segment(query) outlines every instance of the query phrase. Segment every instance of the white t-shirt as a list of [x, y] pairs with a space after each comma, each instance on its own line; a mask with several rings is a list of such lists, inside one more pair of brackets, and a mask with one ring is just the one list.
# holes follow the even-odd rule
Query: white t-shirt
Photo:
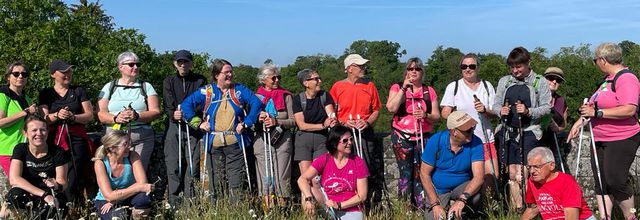
[[[491, 126], [491, 121], [483, 114], [482, 118], [480, 115], [475, 109], [473, 95], [475, 94], [485, 106], [488, 111], [492, 111], [491, 105], [495, 96], [495, 90], [493, 86], [489, 81], [485, 81], [487, 85], [488, 92], [487, 92], [483, 83], [481, 81], [480, 83], [475, 91], [470, 88], [464, 83], [463, 79], [458, 79], [458, 90], [456, 95], [454, 97], [455, 82], [452, 82], [447, 85], [444, 95], [440, 103], [441, 107], [447, 106], [452, 107], [457, 106], [457, 110], [466, 112], [468, 114], [477, 121], [481, 123], [483, 127], [477, 125], [473, 133], [477, 136], [480, 137], [483, 143], [487, 143], [494, 142], [494, 139]], [[489, 137], [485, 137], [482, 129], [484, 129]]]

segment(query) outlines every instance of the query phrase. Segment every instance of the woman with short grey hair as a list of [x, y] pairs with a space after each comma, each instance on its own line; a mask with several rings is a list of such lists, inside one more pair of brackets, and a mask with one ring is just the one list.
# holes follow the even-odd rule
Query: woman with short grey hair
[[[295, 149], [294, 160], [299, 162], [299, 168], [301, 173], [305, 173], [309, 168], [313, 160], [327, 152], [324, 145], [326, 141], [329, 129], [337, 125], [337, 119], [335, 116], [334, 102], [331, 95], [321, 89], [322, 80], [318, 72], [312, 69], [303, 69], [296, 74], [299, 81], [306, 90], [293, 97], [293, 109], [295, 121], [298, 127], [298, 130], [295, 137]], [[316, 181], [312, 181], [313, 186], [312, 191], [317, 198], [321, 197], [319, 186]]]
[[[603, 43], [595, 49], [594, 65], [603, 73], [603, 80], [588, 101], [579, 108], [581, 116], [572, 127], [566, 142], [583, 134], [578, 134], [581, 126], [588, 126], [587, 130], [592, 127], [592, 137], [595, 141], [595, 149], [598, 161], [592, 160], [592, 168], [594, 172], [602, 175], [595, 175], [595, 190], [601, 219], [611, 219], [604, 214], [611, 214], [614, 201], [619, 204], [625, 219], [636, 219], [631, 210], [634, 206], [634, 191], [629, 181], [630, 174], [624, 171], [629, 169], [635, 158], [636, 152], [640, 143], [640, 126], [637, 120], [638, 97], [640, 96], [640, 83], [635, 73], [623, 65], [622, 58], [622, 50], [618, 45], [611, 43]], [[599, 185], [600, 179], [603, 186]]]
[[159, 100], [156, 91], [150, 83], [138, 79], [139, 75], [139, 69], [141, 65], [137, 55], [132, 52], [128, 51], [120, 54], [117, 58], [117, 63], [118, 69], [121, 74], [120, 78], [114, 80], [104, 85], [99, 94], [98, 99], [98, 117], [101, 123], [105, 124], [107, 132], [114, 130], [124, 130], [128, 132], [130, 136], [131, 145], [140, 156], [145, 171], [147, 170], [154, 146], [154, 133], [150, 123], [160, 116]]
[[[293, 118], [292, 103], [292, 96], [290, 92], [280, 86], [281, 77], [277, 66], [273, 64], [265, 64], [260, 67], [257, 77], [260, 86], [255, 94], [262, 101], [263, 107], [258, 118], [258, 123], [256, 127], [256, 140], [253, 148], [256, 159], [258, 193], [263, 197], [266, 208], [270, 208], [277, 204], [283, 206], [286, 198], [291, 197], [291, 185], [290, 187], [291, 173], [292, 136], [290, 129], [296, 126]], [[271, 199], [270, 195], [276, 195], [276, 200]]]

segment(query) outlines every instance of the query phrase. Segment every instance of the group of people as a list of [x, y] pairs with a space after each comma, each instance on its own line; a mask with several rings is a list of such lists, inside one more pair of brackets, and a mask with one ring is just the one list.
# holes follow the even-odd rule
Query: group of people
[[[363, 219], [368, 208], [379, 203], [386, 192], [384, 180], [383, 147], [373, 130], [382, 106], [376, 85], [365, 77], [368, 60], [357, 54], [350, 54], [344, 60], [345, 79], [336, 82], [328, 92], [320, 89], [323, 82], [319, 71], [304, 68], [295, 76], [305, 90], [296, 95], [281, 87], [279, 70], [274, 64], [263, 64], [255, 76], [260, 85], [256, 92], [234, 81], [233, 64], [223, 59], [213, 60], [210, 69], [211, 84], [204, 75], [192, 71], [192, 54], [184, 49], [175, 53], [173, 64], [177, 71], [163, 80], [164, 111], [167, 115], [164, 146], [170, 208], [177, 208], [196, 194], [197, 184], [207, 182], [210, 200], [214, 202], [223, 197], [236, 204], [250, 193], [253, 181], [266, 209], [284, 205], [292, 196], [291, 167], [297, 163], [302, 175], [297, 181], [304, 211], [311, 216], [320, 205], [336, 219]], [[454, 216], [460, 218], [465, 209], [478, 210], [483, 193], [495, 194], [523, 214], [522, 219], [530, 219], [540, 213], [544, 219], [594, 219], [575, 179], [556, 168], [563, 165], [557, 134], [567, 128], [567, 103], [556, 91], [565, 80], [563, 69], [551, 66], [541, 76], [530, 68], [530, 54], [524, 47], [513, 48], [506, 60], [512, 73], [501, 78], [495, 87], [488, 81], [479, 78], [480, 60], [475, 54], [466, 54], [460, 62], [461, 78], [448, 84], [440, 103], [434, 88], [424, 83], [424, 63], [418, 58], [408, 59], [402, 80], [391, 85], [385, 108], [394, 115], [391, 124], [391, 141], [399, 169], [398, 196], [424, 211], [426, 219], [438, 219]], [[41, 210], [38, 214], [44, 217], [66, 213], [65, 200], [82, 202], [83, 193], [96, 195], [95, 207], [103, 219], [126, 214], [116, 207], [124, 205], [134, 207], [132, 216], [143, 216], [149, 212], [151, 201], [149, 194], [155, 187], [147, 179], [147, 171], [154, 146], [154, 131], [149, 124], [161, 115], [158, 95], [151, 84], [139, 79], [140, 60], [132, 51], [118, 55], [117, 64], [121, 77], [104, 85], [98, 96], [97, 119], [107, 127], [99, 148], [87, 136], [85, 125], [94, 119], [93, 107], [84, 88], [71, 85], [74, 67], [61, 60], [54, 60], [48, 67], [55, 86], [41, 90], [38, 107], [23, 91], [30, 73], [26, 65], [19, 62], [9, 65], [4, 75], [9, 85], [0, 87], [0, 162], [11, 186], [0, 215], [6, 216], [11, 208], [25, 208], [30, 202]], [[594, 154], [592, 169], [598, 173], [596, 179], [600, 219], [609, 219], [614, 202], [618, 203], [626, 219], [633, 219], [633, 192], [627, 180], [629, 173], [616, 171], [629, 169], [640, 141], [640, 128], [636, 116], [640, 86], [637, 78], [622, 62], [622, 50], [616, 44], [606, 43], [597, 47], [593, 62], [605, 75], [603, 83], [580, 109], [580, 118], [570, 129], [567, 141], [581, 136], [585, 125], [591, 126]], [[446, 121], [447, 130], [435, 132], [434, 124], [442, 118]], [[494, 128], [490, 122], [498, 118], [499, 124]]]

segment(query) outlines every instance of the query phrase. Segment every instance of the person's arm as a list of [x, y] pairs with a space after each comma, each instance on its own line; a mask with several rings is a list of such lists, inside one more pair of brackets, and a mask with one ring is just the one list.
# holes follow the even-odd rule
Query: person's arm
[[[524, 112], [526, 113], [533, 119], [538, 119], [551, 112], [551, 105], [552, 97], [551, 92], [549, 88], [549, 84], [545, 82], [539, 82], [538, 84], [539, 86], [538, 90], [539, 100], [538, 99], [539, 106], [530, 108], [527, 108], [528, 112]], [[541, 81], [545, 80], [541, 79]]]
[[534, 203], [532, 204], [528, 204], [528, 206], [524, 212], [520, 219], [523, 220], [529, 220], [533, 219], [539, 214], [539, 210], [536, 204]]
[[157, 95], [152, 95], [147, 98], [148, 111], [138, 112], [139, 116], [138, 121], [146, 123], [150, 123], [161, 115], [160, 114], [159, 100]]
[[474, 195], [479, 191], [484, 181], [484, 161], [473, 161], [471, 167], [472, 165], [472, 170], [473, 176], [471, 180], [467, 185], [464, 190], [464, 192], [466, 192], [473, 196]]
[[[437, 95], [435, 92], [435, 90], [431, 90], [430, 87], [428, 87], [426, 88], [430, 90], [429, 95], [433, 94], [431, 98], [432, 112], [429, 114], [427, 114], [427, 118], [428, 122], [433, 124], [433, 123], [437, 122], [440, 118], [439, 103], [438, 105]], [[426, 111], [426, 107], [422, 109]]]
[[504, 97], [506, 89], [505, 86], [508, 77], [510, 77], [511, 76], [506, 76], [504, 77], [503, 77], [499, 80], [493, 101], [493, 104], [490, 106], [493, 108], [489, 109], [493, 112], [493, 114], [498, 116], [499, 117], [503, 117], [501, 116], [500, 116], [500, 112], [504, 104]]
[[283, 125], [284, 129], [288, 129], [296, 126], [296, 122], [294, 118], [293, 108], [292, 106], [293, 100], [291, 95], [285, 95], [285, 112], [278, 112], [278, 114], [276, 118], [276, 125]]
[[98, 119], [102, 124], [115, 124], [114, 117], [116, 115], [111, 114], [108, 109], [108, 105], [110, 100], [102, 98], [103, 99], [98, 100], [98, 107], [97, 111]]
[[406, 99], [405, 94], [405, 90], [400, 89], [398, 85], [396, 84], [395, 84], [391, 86], [388, 97], [387, 101], [386, 106], [385, 106], [390, 113], [394, 114], [398, 111], [400, 106], [403, 99]]
[[22, 177], [23, 167], [23, 161], [16, 159], [11, 159], [10, 172], [9, 181], [11, 186], [14, 187], [22, 189], [33, 195], [40, 196], [44, 195], [46, 192], [43, 190], [35, 186]]
[[564, 210], [564, 219], [567, 220], [579, 220], [579, 209], [575, 207], [565, 207]]
[[[306, 214], [311, 216], [315, 214], [315, 210], [316, 202], [314, 201], [323, 201], [323, 198], [315, 198], [315, 197], [311, 190], [311, 182], [315, 177], [318, 173], [316, 169], [312, 165], [298, 178], [297, 182], [302, 195], [303, 203], [303, 208]], [[313, 198], [310, 202], [305, 198]]]
[[173, 116], [174, 118], [174, 112], [177, 108], [176, 104], [176, 100], [174, 96], [174, 91], [173, 86], [171, 83], [172, 76], [168, 76], [170, 77], [165, 78], [163, 82], [163, 96], [164, 100], [163, 101], [164, 109], [170, 121], [174, 121]]
[[60, 166], [56, 166], [55, 171], [56, 171], [56, 175], [55, 180], [58, 185], [61, 185], [61, 189], [63, 189], [63, 190], [67, 188], [67, 173], [69, 165], [69, 163], [67, 163], [65, 164]]
[[27, 116], [28, 115], [26, 111], [23, 111], [17, 112], [12, 115], [7, 117], [7, 113], [4, 111], [0, 110], [0, 128], [4, 128], [9, 127], [14, 124], [14, 123]]
[[294, 114], [295, 121], [297, 125], [299, 130], [306, 131], [316, 131], [325, 129], [324, 125], [322, 124], [312, 124], [304, 122], [304, 116], [303, 112], [298, 112]]
[[76, 123], [85, 124], [85, 125], [93, 121], [94, 118], [93, 113], [93, 107], [90, 101], [83, 101], [81, 104], [81, 105], [83, 109], [83, 113], [75, 115], [75, 121]]
[[243, 90], [241, 94], [243, 99], [249, 104], [250, 108], [249, 112], [244, 119], [243, 124], [244, 122], [245, 126], [250, 127], [254, 125], [257, 121], [258, 117], [263, 105], [261, 101], [257, 97], [255, 94], [248, 89], [244, 87], [242, 87], [242, 91]]
[[[366, 200], [367, 196], [368, 186], [367, 178], [360, 178], [358, 179], [357, 180], [357, 190], [356, 195], [355, 195], [347, 200], [342, 202], [340, 202], [340, 207], [342, 210], [362, 204]], [[336, 208], [338, 207], [333, 207]]]
[[443, 106], [442, 109], [441, 116], [445, 121], [452, 112], [453, 110], [453, 107], [449, 106]]

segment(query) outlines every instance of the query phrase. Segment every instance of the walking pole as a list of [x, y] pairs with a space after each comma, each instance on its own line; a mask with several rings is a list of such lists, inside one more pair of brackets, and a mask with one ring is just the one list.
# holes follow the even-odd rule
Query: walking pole
[[[601, 191], [601, 195], [604, 209], [605, 217], [605, 219], [609, 219], [609, 217], [606, 206], [605, 194], [603, 184], [600, 167], [599, 166], [598, 155], [597, 155], [595, 142], [592, 124], [592, 121], [589, 121], [589, 127], [591, 142], [591, 147], [592, 155], [594, 159], [596, 168], [597, 175], [599, 183], [599, 187]], [[597, 102], [594, 102], [595, 109], [597, 109]]]
[[264, 151], [265, 171], [265, 195], [267, 198], [266, 203], [267, 207], [269, 207], [269, 203], [270, 187], [269, 189], [270, 183], [269, 185], [270, 177], [269, 173], [270, 171], [269, 167], [268, 148], [269, 148], [267, 138], [268, 129], [264, 123], [263, 124], [263, 139]]
[[[525, 166], [524, 143], [524, 138], [522, 120], [522, 114], [518, 112], [518, 121], [520, 141], [519, 145], [520, 145], [521, 167], [521, 180], [520, 185], [521, 185], [520, 189], [521, 193], [521, 198], [523, 206], [523, 207], [526, 206], [525, 199], [526, 186], [525, 173]], [[522, 100], [517, 100], [516, 104], [522, 104]]]
[[[502, 144], [501, 152], [502, 156], [505, 160], [505, 162], [504, 163], [500, 163], [502, 175], [501, 179], [502, 179], [505, 186], [505, 200], [506, 198], [506, 189], [508, 188], [509, 184], [509, 170], [508, 165], [510, 157], [510, 151], [509, 153], [510, 146], [508, 146], [508, 132], [507, 125], [508, 115], [504, 116], [500, 116], [503, 117], [501, 121], [502, 125], [503, 134], [502, 141], [501, 140]], [[503, 107], [508, 107], [509, 105], [509, 100], [505, 98], [504, 102]], [[506, 199], [505, 202], [509, 202]]]
[[[202, 176], [201, 180], [202, 179], [203, 188], [205, 188], [206, 187], [205, 182], [205, 176], [208, 177], [209, 177], [209, 172], [208, 174], [206, 166], [208, 155], [209, 136], [209, 132], [208, 131], [204, 131], [205, 133], [203, 137], [203, 146], [202, 146], [204, 154], [204, 167]], [[208, 122], [208, 116], [207, 114], [204, 118], [204, 122]], [[211, 167], [213, 168], [213, 164]], [[209, 184], [214, 184], [212, 183], [211, 183]]]
[[562, 172], [565, 173], [566, 173], [565, 170], [563, 163], [562, 155], [560, 149], [559, 144], [556, 133], [552, 131], [552, 133], [554, 140], [557, 152], [559, 158], [559, 162], [561, 167]]
[[[494, 182], [495, 188], [496, 186], [495, 190], [498, 191], [499, 188], [498, 187], [497, 179], [495, 171], [493, 158], [492, 155], [491, 149], [489, 147], [488, 151], [490, 164], [491, 166], [491, 171]], [[490, 143], [488, 133], [484, 127], [484, 124], [482, 118], [480, 118], [480, 123], [486, 143]], [[474, 94], [473, 96], [475, 100], [476, 101], [480, 102], [479, 98]], [[481, 117], [483, 117], [483, 115], [478, 115]]]
[[[329, 214], [333, 220], [338, 220], [338, 219], [336, 215], [335, 211], [332, 207], [326, 206], [328, 209]], [[318, 185], [320, 186], [320, 190], [322, 194], [325, 201], [329, 200], [328, 199], [328, 197], [325, 191], [324, 192], [324, 188], [320, 182], [318, 178]], [[316, 176], [318, 177], [320, 176]]]
[[[189, 127], [185, 125], [186, 135], [186, 140], [188, 151], [189, 160], [190, 176], [192, 177], [194, 176], [193, 165], [193, 157], [192, 150], [190, 142], [190, 134]], [[179, 122], [179, 127], [182, 127], [182, 121]], [[180, 109], [180, 105], [178, 105], [178, 109]]]
[[269, 169], [270, 184], [272, 189], [270, 189], [272, 194], [275, 195], [277, 194], [276, 180], [275, 176], [275, 172], [273, 159], [273, 150], [271, 140], [272, 136], [271, 138], [270, 128], [267, 128], [267, 139], [268, 147]]
[[[422, 123], [424, 119], [420, 119], [422, 120], [418, 120], [419, 124], [419, 143], [421, 151], [422, 153], [424, 150], [424, 140], [423, 125]], [[420, 103], [418, 103], [418, 109], [422, 109]]]
[[[414, 132], [419, 139], [418, 131], [419, 132], [417, 125], [419, 123], [417, 118], [418, 117], [414, 116]], [[416, 109], [414, 105], [415, 105], [415, 101], [413, 97], [411, 99], [412, 103], [411, 104], [412, 111], [412, 115], [414, 113]], [[416, 144], [421, 146], [420, 141], [418, 139]]]
[[[178, 121], [178, 155], [178, 162], [179, 170], [178, 174], [179, 178], [182, 178], [182, 128], [181, 124], [182, 125], [180, 121]], [[180, 105], [178, 105], [177, 110], [180, 111]]]
[[[351, 127], [354, 138], [354, 140], [356, 147], [357, 155], [362, 158], [361, 151], [359, 149], [359, 145], [355, 138], [357, 137], [355, 137], [356, 135], [355, 128]], [[353, 120], [353, 118], [352, 114], [349, 114], [349, 120]]]
[[242, 133], [239, 134], [240, 138], [240, 141], [243, 153], [244, 160], [245, 164], [246, 172], [248, 183], [249, 191], [251, 192], [252, 190], [250, 178], [249, 168], [248, 167], [247, 156], [245, 146], [244, 139], [242, 135]]
[[[71, 166], [73, 167], [73, 170], [76, 180], [79, 179], [78, 172], [77, 174], [77, 169], [78, 169], [75, 162], [76, 157], [74, 152], [73, 150], [73, 146], [71, 142], [71, 139], [68, 127], [68, 124], [66, 120], [63, 122], [62, 129], [65, 130], [66, 130], [66, 136], [68, 143], [69, 150], [71, 154], [72, 160]], [[76, 189], [80, 189], [80, 188], [79, 184], [74, 184], [76, 188]]]
[[[358, 129], [358, 141], [357, 139], [361, 153], [359, 154], [364, 155], [364, 150], [362, 144], [362, 129]], [[361, 120], [360, 114], [357, 114], [357, 120]]]
[[[579, 139], [578, 152], [576, 162], [576, 167], [574, 176], [577, 177], [579, 172], [579, 168], [581, 153], [583, 137], [584, 127], [584, 120], [585, 120], [582, 116], [580, 119], [582, 120], [582, 124], [580, 128], [579, 134]], [[588, 98], [584, 98], [583, 103], [583, 105], [587, 103], [588, 102]]]

